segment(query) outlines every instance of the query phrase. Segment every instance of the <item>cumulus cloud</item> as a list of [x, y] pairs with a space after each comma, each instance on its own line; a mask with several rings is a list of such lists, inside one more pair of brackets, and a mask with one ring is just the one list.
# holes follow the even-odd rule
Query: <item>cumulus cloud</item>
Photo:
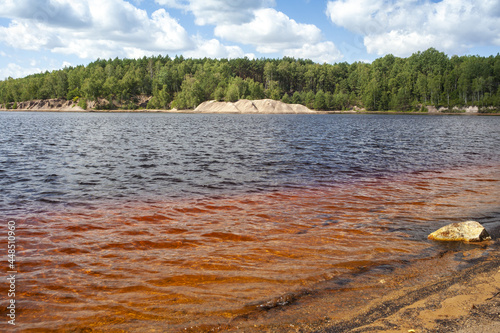
[[[13, 19], [8, 27], [0, 27], [0, 40], [13, 47], [29, 50], [39, 50], [44, 49], [66, 54], [75, 54], [82, 58], [113, 57], [119, 56], [126, 57], [133, 57], [140, 55], [157, 54], [161, 52], [179, 52], [195, 48], [195, 44], [184, 28], [163, 9], [157, 10], [149, 17], [146, 11], [138, 8], [123, 0], [110, 0], [105, 2], [98, 0], [89, 0], [81, 1], [74, 5], [68, 0], [51, 1], [45, 0], [40, 2], [50, 4], [47, 8], [41, 8], [36, 0], [27, 0], [17, 1], [7, 0], [5, 5], [0, 10], [0, 16]], [[22, 11], [31, 5], [36, 8], [26, 13]], [[70, 19], [78, 23], [71, 24], [67, 23]]]
[[55, 26], [80, 27], [88, 26], [92, 23], [90, 21], [89, 8], [84, 3], [72, 1], [31, 0], [4, 0], [0, 9], [0, 16], [9, 18], [26, 19]]
[[[159, 54], [182, 54], [189, 57], [235, 58], [245, 56], [252, 58], [256, 56], [243, 52], [241, 44], [253, 46], [256, 51], [263, 53], [274, 53], [312, 59], [319, 62], [330, 62], [340, 59], [341, 55], [333, 43], [324, 40], [320, 29], [315, 24], [303, 24], [272, 8], [276, 4], [275, 0], [154, 0], [159, 4], [165, 7], [151, 13], [136, 6], [142, 0], [82, 0], [78, 1], [64, 0], [3, 0], [0, 9], [0, 17], [11, 19], [8, 26], [0, 26], [0, 42], [17, 49], [33, 51], [48, 51], [89, 59], [123, 57], [135, 58]], [[191, 36], [177, 20], [168, 13], [169, 8], [180, 9], [193, 14], [196, 25], [213, 25], [214, 36], [207, 39], [197, 36]], [[230, 42], [237, 45], [225, 45]]]
[[305, 44], [310, 44], [319, 42], [322, 39], [321, 30], [314, 25], [298, 23], [283, 13], [270, 8], [265, 8], [254, 11], [254, 20], [244, 24], [238, 24], [220, 25], [215, 28], [215, 35], [226, 40], [254, 45], [258, 52], [267, 53], [271, 53], [278, 52], [285, 49], [300, 48]]
[[295, 58], [310, 59], [318, 63], [333, 63], [337, 62], [343, 58], [342, 54], [337, 48], [333, 42], [328, 41], [316, 44], [304, 44], [301, 48], [284, 50], [283, 53], [286, 56], [294, 57]]
[[156, 3], [167, 7], [181, 9], [192, 12], [195, 17], [195, 23], [198, 25], [212, 25], [229, 24], [246, 23], [253, 19], [253, 15], [255, 10], [275, 5], [275, 0], [256, 0], [252, 1], [242, 0], [156, 0]]
[[254, 54], [245, 54], [241, 48], [237, 46], [229, 46], [223, 45], [218, 39], [205, 40], [200, 37], [196, 37], [195, 40], [198, 48], [184, 53], [186, 57], [195, 58], [204, 58], [204, 57], [220, 59], [225, 58], [231, 59], [244, 57], [245, 56], [249, 58], [255, 58]]
[[33, 59], [25, 61], [19, 60], [18, 59], [18, 63], [10, 62], [4, 67], [0, 68], [0, 80], [3, 80], [9, 77], [15, 78], [19, 78], [27, 76], [34, 73], [42, 73], [46, 71], [58, 70], [58, 69], [72, 66], [71, 62], [63, 61], [62, 63], [53, 60], [43, 59], [42, 61]]
[[[214, 35], [224, 40], [254, 46], [259, 53], [279, 53], [304, 58], [308, 58], [320, 62], [332, 62], [341, 58], [340, 53], [332, 42], [322, 42], [322, 31], [313, 24], [300, 24], [286, 15], [270, 7], [275, 6], [275, 0], [258, 0], [254, 1], [238, 0], [156, 0], [157, 3], [166, 7], [181, 9], [194, 14], [196, 25], [214, 25]], [[204, 51], [215, 56], [227, 53], [227, 47], [220, 47], [220, 42], [214, 39], [203, 43], [203, 47], [199, 47], [196, 51], [191, 51], [187, 54], [201, 55]], [[241, 49], [232, 47], [229, 57], [236, 54], [242, 54]]]
[[381, 55], [391, 53], [400, 56], [407, 56], [414, 52], [432, 47], [451, 53], [463, 53], [472, 47], [489, 44], [500, 45], [500, 26], [498, 22], [500, 18], [500, 2], [496, 0], [475, 1], [471, 0], [443, 0], [439, 2], [408, 0], [403, 1], [389, 0], [337, 0], [328, 2], [326, 13], [332, 22], [351, 31], [364, 36], [364, 44], [368, 52]]
[[39, 50], [43, 48], [50, 49], [62, 45], [62, 42], [56, 34], [46, 30], [43, 24], [26, 20], [15, 20], [7, 27], [0, 27], [0, 40], [13, 47], [28, 50]]
[[0, 80], [3, 80], [9, 77], [16, 78], [18, 78], [26, 76], [33, 73], [38, 73], [42, 71], [40, 68], [34, 67], [24, 67], [14, 63], [10, 63], [4, 68], [0, 68]]

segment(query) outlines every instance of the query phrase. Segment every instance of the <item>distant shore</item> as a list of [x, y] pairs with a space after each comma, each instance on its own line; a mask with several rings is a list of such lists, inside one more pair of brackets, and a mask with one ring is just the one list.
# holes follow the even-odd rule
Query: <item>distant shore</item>
[[[12, 110], [0, 109], [0, 112], [44, 112], [89, 113], [154, 113], [177, 114], [275, 114], [277, 113], [265, 112], [256, 113], [254, 112], [198, 112], [194, 110], [177, 110], [173, 109], [167, 110], [143, 109], [129, 110], [123, 109], [101, 110], [71, 110], [49, 109], [39, 109], [35, 110], [29, 109], [18, 109]], [[438, 113], [422, 112], [392, 111], [358, 111], [350, 110], [344, 111], [335, 110], [331, 111], [315, 111], [308, 113], [281, 113], [284, 114], [308, 114], [312, 115], [331, 114], [365, 114], [396, 115], [452, 115], [475, 116], [500, 116], [500, 113], [452, 113], [440, 112]]]
[[[258, 113], [252, 112], [198, 112], [194, 110], [177, 110], [173, 109], [167, 110], [143, 109], [129, 110], [123, 109], [101, 110], [70, 110], [48, 109], [39, 109], [35, 110], [29, 109], [18, 109], [12, 110], [0, 109], [0, 112], [44, 112], [89, 113], [153, 113], [176, 114], [276, 114], [278, 113], [267, 112], [269, 113], [263, 112]], [[500, 116], [500, 113], [467, 113], [445, 112], [432, 113], [430, 112], [419, 112], [397, 111], [360, 111], [348, 110], [344, 111], [336, 110], [330, 111], [314, 111], [310, 113], [280, 113], [283, 114], [302, 114], [317, 115], [332, 114], [330, 115], [339, 114], [368, 114], [391, 115], [446, 115], [469, 116]]]
[[116, 108], [108, 109], [95, 102], [90, 102], [85, 109], [80, 106], [78, 101], [59, 99], [49, 99], [47, 100], [35, 100], [16, 103], [17, 108], [10, 108], [0, 107], [0, 111], [23, 112], [88, 112], [111, 113], [193, 113], [216, 114], [354, 114], [358, 113], [365, 114], [402, 114], [425, 115], [500, 115], [495, 109], [491, 109], [491, 112], [479, 112], [479, 108], [474, 106], [459, 108], [455, 107], [450, 110], [442, 107], [438, 109], [432, 106], [428, 106], [422, 111], [400, 111], [396, 110], [382, 111], [367, 111], [366, 109], [355, 106], [348, 110], [313, 110], [299, 104], [289, 104], [274, 100], [269, 99], [257, 100], [247, 100], [243, 99], [236, 102], [229, 102], [207, 101], [202, 103], [194, 109], [149, 109], [145, 107], [147, 103], [143, 102], [137, 109]]

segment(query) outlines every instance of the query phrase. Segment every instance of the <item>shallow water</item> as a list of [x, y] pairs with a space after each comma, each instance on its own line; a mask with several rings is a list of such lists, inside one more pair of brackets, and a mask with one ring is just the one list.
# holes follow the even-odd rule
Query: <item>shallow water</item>
[[427, 241], [427, 234], [444, 224], [469, 219], [478, 220], [491, 230], [500, 227], [500, 167], [497, 140], [500, 135], [500, 117], [345, 115], [242, 115], [1, 113], [0, 152], [1, 220], [16, 220], [18, 243], [18, 327], [64, 329], [85, 328], [174, 331], [187, 328], [231, 323], [259, 309], [284, 305], [283, 294], [296, 298], [305, 293], [349, 281], [351, 290], [357, 286], [353, 276], [361, 271], [379, 275], [381, 268], [386, 274], [409, 263], [436, 257], [448, 246]]

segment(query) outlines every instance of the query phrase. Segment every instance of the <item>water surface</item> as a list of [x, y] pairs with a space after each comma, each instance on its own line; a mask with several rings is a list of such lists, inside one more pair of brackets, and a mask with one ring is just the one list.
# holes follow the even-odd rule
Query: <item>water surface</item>
[[[0, 219], [16, 221], [18, 227], [19, 325], [23, 328], [144, 330], [175, 331], [187, 328], [216, 327], [222, 323], [232, 328], [266, 317], [258, 311], [287, 304], [283, 297], [299, 298], [305, 291], [340, 292], [326, 283], [362, 285], [353, 277], [360, 272], [390, 274], [391, 269], [439, 256], [445, 246], [427, 241], [427, 234], [446, 223], [476, 218], [491, 230], [499, 227], [500, 205], [500, 170], [498, 144], [500, 117], [365, 115], [234, 115], [66, 113], [0, 113], [0, 130]], [[257, 314], [249, 322], [248, 313]]]

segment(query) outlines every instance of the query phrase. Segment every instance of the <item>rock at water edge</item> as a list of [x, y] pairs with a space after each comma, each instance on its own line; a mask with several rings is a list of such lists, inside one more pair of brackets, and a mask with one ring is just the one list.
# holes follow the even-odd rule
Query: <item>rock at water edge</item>
[[465, 221], [467, 222], [455, 223], [451, 224], [443, 227], [432, 233], [428, 237], [428, 239], [439, 241], [452, 241], [475, 242], [492, 239], [488, 233], [484, 227], [479, 223], [475, 221]]

